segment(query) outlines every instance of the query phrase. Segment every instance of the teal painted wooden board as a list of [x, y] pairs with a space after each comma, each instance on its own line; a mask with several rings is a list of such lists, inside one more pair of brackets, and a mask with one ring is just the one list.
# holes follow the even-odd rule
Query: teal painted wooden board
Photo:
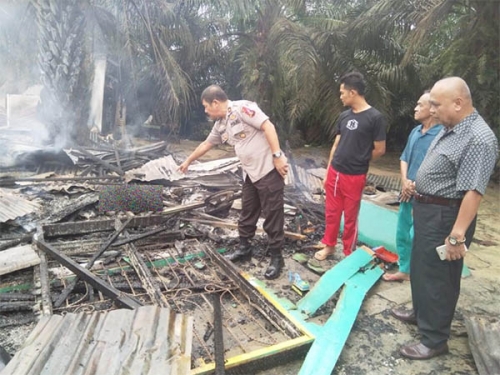
[[352, 254], [341, 261], [323, 275], [309, 292], [300, 300], [296, 303], [298, 310], [310, 316], [314, 314], [318, 308], [328, 301], [343, 284], [362, 267], [366, 265], [372, 258], [372, 256], [362, 249], [357, 249]]
[[[358, 219], [358, 240], [366, 244], [370, 247], [383, 246], [389, 251], [396, 252], [396, 238], [397, 218], [398, 214], [397, 212], [362, 199]], [[343, 230], [343, 219], [341, 225], [341, 230]]]
[[306, 357], [300, 370], [299, 375], [330, 375], [334, 368], [352, 328], [364, 298], [367, 292], [380, 277], [384, 273], [378, 266], [363, 273], [359, 272], [346, 281], [345, 286], [343, 290], [334, 312], [319, 332]]

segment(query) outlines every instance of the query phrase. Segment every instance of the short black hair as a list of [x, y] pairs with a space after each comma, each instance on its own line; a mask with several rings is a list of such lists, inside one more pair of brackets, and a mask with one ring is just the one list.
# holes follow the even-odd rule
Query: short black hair
[[340, 83], [344, 85], [344, 87], [351, 90], [355, 90], [357, 91], [359, 95], [364, 96], [366, 87], [366, 83], [362, 74], [358, 72], [349, 72], [351, 73], [344, 74], [340, 79]]
[[220, 100], [218, 101], [224, 102], [228, 100], [228, 96], [227, 95], [221, 87], [217, 85], [211, 85], [204, 89], [204, 90], [201, 95], [201, 101], [204, 101], [210, 104], [215, 100]]

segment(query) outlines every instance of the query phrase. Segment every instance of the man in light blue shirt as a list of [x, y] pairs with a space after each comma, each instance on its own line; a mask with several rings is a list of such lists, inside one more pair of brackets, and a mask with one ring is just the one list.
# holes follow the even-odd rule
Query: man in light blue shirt
[[431, 143], [435, 137], [444, 127], [437, 124], [437, 120], [430, 114], [430, 95], [427, 90], [419, 99], [415, 108], [415, 112], [414, 119], [422, 123], [413, 129], [408, 138], [406, 146], [400, 158], [400, 164], [402, 187], [398, 217], [396, 236], [396, 244], [399, 257], [399, 271], [391, 274], [387, 273], [383, 275], [383, 279], [387, 281], [398, 281], [409, 280], [410, 276], [410, 263], [413, 235], [412, 197], [415, 192], [415, 180], [417, 172], [424, 158]]

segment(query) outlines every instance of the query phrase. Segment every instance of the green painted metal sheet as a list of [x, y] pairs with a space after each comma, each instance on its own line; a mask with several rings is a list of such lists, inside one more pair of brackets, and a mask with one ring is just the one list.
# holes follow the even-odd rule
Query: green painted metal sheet
[[357, 249], [349, 256], [344, 259], [323, 275], [305, 297], [298, 301], [297, 308], [302, 312], [310, 316], [315, 313], [318, 308], [328, 301], [342, 285], [362, 267], [371, 261], [372, 256], [362, 249]]
[[300, 370], [299, 375], [330, 375], [332, 372], [353, 326], [362, 303], [365, 296], [368, 291], [380, 277], [384, 272], [378, 267], [363, 272], [359, 272], [346, 281], [345, 286], [342, 292], [334, 312], [319, 332], [306, 357]]

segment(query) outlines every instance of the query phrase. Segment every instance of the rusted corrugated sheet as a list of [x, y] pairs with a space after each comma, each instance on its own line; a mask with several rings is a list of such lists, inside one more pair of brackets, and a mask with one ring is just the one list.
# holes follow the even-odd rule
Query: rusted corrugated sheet
[[134, 310], [121, 309], [103, 313], [98, 311], [91, 314], [81, 313], [43, 317], [28, 338], [23, 347], [14, 357], [3, 371], [1, 375], [25, 375], [30, 374], [47, 375], [62, 374], [81, 375], [85, 374], [104, 375], [123, 375], [128, 374], [155, 375], [161, 374], [184, 375], [190, 373], [191, 361], [192, 333], [193, 318], [175, 313], [169, 309], [155, 306], [144, 306]]
[[0, 222], [7, 222], [8, 220], [12, 220], [30, 213], [38, 209], [39, 207], [38, 205], [17, 195], [11, 193], [4, 189], [0, 189]]

